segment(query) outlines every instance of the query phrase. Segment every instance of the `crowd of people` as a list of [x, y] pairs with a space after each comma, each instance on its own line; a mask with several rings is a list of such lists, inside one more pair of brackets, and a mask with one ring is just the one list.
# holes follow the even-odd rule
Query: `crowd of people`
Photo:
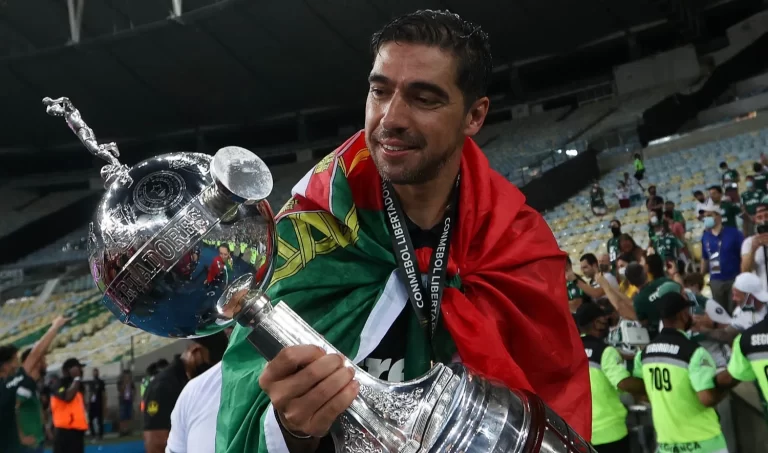
[[[593, 408], [593, 444], [600, 453], [629, 451], [626, 397], [650, 406], [659, 451], [672, 451], [682, 445], [690, 446], [689, 451], [720, 453], [737, 451], [728, 390], [742, 381], [756, 381], [768, 421], [768, 339], [768, 270], [765, 250], [768, 245], [768, 197], [766, 157], [752, 166], [755, 173], [744, 178], [744, 191], [739, 193], [740, 174], [721, 162], [721, 182], [708, 188], [708, 198], [702, 190], [692, 193], [697, 201], [695, 211], [683, 213], [673, 203], [660, 197], [652, 184], [647, 187], [644, 204], [648, 214], [649, 247], [643, 250], [632, 236], [623, 232], [619, 219], [610, 220], [612, 236], [602, 257], [587, 253], [580, 257], [580, 276], [569, 258], [565, 271], [569, 304], [589, 358]], [[631, 181], [627, 172], [615, 191], [621, 208], [644, 201], [629, 198], [640, 190], [644, 170]], [[701, 238], [701, 260], [697, 263], [685, 238], [686, 222], [699, 219], [706, 228]], [[591, 190], [591, 204], [596, 215], [608, 213], [603, 189], [596, 183]], [[636, 155], [636, 169], [643, 163]]]

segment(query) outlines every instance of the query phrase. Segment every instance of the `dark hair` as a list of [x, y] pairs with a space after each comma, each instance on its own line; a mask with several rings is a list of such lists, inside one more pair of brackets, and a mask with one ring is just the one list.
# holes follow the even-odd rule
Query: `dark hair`
[[708, 186], [707, 190], [714, 190], [720, 194], [724, 193], [723, 192], [722, 187], [718, 185], [713, 185], [709, 187]]
[[747, 174], [746, 179], [749, 179], [754, 180], [754, 176], [752, 175], [748, 175]]
[[670, 204], [674, 206], [675, 204], [675, 202], [671, 200], [667, 200], [666, 199], [665, 204]]
[[686, 274], [683, 278], [684, 285], [685, 287], [694, 286], [698, 286], [700, 290], [704, 288], [704, 277], [702, 274], [695, 272]]
[[156, 363], [152, 363], [147, 367], [145, 371], [147, 376], [155, 376], [158, 372], [157, 366]]
[[622, 225], [619, 219], [613, 218], [609, 223], [609, 225], [615, 222], [619, 228], [620, 227], [622, 226]]
[[724, 161], [723, 161], [719, 163], [719, 166], [721, 169], [729, 167], [728, 166], [728, 164]]
[[640, 159], [641, 157], [639, 153], [635, 153], [634, 156], [636, 159]]
[[664, 276], [665, 274], [664, 262], [662, 258], [659, 254], [654, 254], [646, 256], [646, 263], [648, 268], [648, 272], [656, 279]]
[[20, 358], [21, 363], [24, 363], [28, 357], [31, 352], [32, 352], [32, 348], [27, 348], [21, 353]]
[[756, 172], [761, 172], [763, 168], [763, 166], [761, 162], [754, 162], [753, 165], [753, 171]]
[[570, 256], [566, 256], [566, 264], [571, 265], [572, 265], [572, 260], [571, 262]]
[[18, 348], [12, 344], [0, 346], [0, 365], [7, 363], [15, 357], [17, 357], [18, 352]]
[[580, 261], [585, 261], [591, 266], [597, 265], [598, 263], [597, 257], [592, 253], [587, 253], [583, 255], [582, 255], [580, 259]]
[[492, 59], [488, 34], [477, 25], [463, 19], [458, 15], [447, 11], [420, 10], [395, 18], [371, 36], [371, 56], [375, 59], [383, 45], [390, 42], [418, 44], [437, 47], [452, 52], [458, 61], [456, 82], [464, 97], [465, 106], [469, 107], [476, 100], [486, 95], [492, 76]]
[[155, 363], [158, 369], [162, 369], [168, 366], [169, 364], [168, 360], [161, 358], [162, 359], [158, 359]]
[[627, 265], [625, 272], [625, 276], [628, 282], [633, 285], [639, 288], [645, 284], [647, 279], [646, 273], [642, 265], [638, 263], [631, 263]]
[[226, 244], [222, 244], [218, 246], [218, 249], [224, 248], [228, 250], [229, 251], [231, 251], [228, 245]]
[[700, 190], [697, 190], [693, 192], [693, 196], [695, 197], [697, 195], [702, 195], [703, 197], [704, 193]]
[[621, 242], [623, 240], [627, 240], [631, 242], [633, 246], [633, 250], [638, 247], [634, 239], [630, 234], [626, 233], [622, 233], [619, 237], [619, 241]]
[[637, 260], [634, 255], [635, 254], [629, 253], [625, 253], [618, 256], [617, 260], [623, 261], [629, 264], [629, 263], [633, 263], [637, 262]]

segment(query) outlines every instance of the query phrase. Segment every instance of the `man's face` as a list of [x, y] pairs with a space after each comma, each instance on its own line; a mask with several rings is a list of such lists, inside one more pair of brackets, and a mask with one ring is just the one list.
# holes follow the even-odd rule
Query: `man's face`
[[755, 220], [757, 224], [760, 224], [768, 222], [768, 209], [762, 208], [758, 208], [757, 212], [756, 210]]
[[220, 247], [219, 250], [219, 255], [223, 261], [227, 262], [230, 258], [230, 253], [228, 248], [224, 247]]
[[710, 197], [714, 203], [719, 203], [721, 200], [721, 196], [722, 196], [720, 192], [714, 189], [713, 189], [709, 191]]
[[78, 366], [74, 366], [69, 368], [69, 373], [70, 377], [82, 377], [82, 368]]
[[382, 177], [396, 184], [419, 184], [432, 180], [448, 162], [457, 163], [466, 136], [474, 136], [482, 126], [488, 107], [488, 98], [482, 98], [474, 102], [467, 112], [464, 98], [457, 84], [457, 62], [454, 55], [438, 48], [418, 44], [386, 43], [380, 48], [369, 77], [369, 90], [366, 106], [365, 132], [367, 145], [378, 170]]
[[703, 193], [699, 193], [694, 195], [695, 199], [700, 203], [704, 203], [705, 201], [705, 197]]
[[584, 276], [588, 278], [593, 278], [597, 271], [596, 266], [591, 266], [586, 260], [582, 260], [580, 263], [581, 270]]
[[741, 306], [745, 300], [747, 295], [747, 294], [739, 290], [734, 287], [732, 287], [732, 297], [733, 303], [737, 306]]
[[674, 211], [674, 203], [670, 203], [668, 202], [666, 203], [665, 204], [665, 211], [672, 212]]
[[92, 375], [94, 379], [99, 378], [99, 370], [96, 368], [95, 367], [92, 371]]
[[649, 187], [648, 191], [649, 195], [654, 196], [656, 195], [656, 188], [654, 187]]
[[714, 225], [718, 225], [719, 224], [720, 216], [716, 214], [718, 213], [712, 212], [705, 212], [703, 215], [704, 218], [709, 217], [713, 218], [714, 222]]
[[18, 355], [0, 366], [0, 375], [6, 376], [10, 376], [16, 373], [19, 368], [20, 368], [21, 364]]

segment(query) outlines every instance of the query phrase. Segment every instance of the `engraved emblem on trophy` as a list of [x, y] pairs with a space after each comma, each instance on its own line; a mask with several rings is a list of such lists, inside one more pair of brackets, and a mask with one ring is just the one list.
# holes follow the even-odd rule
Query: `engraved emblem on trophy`
[[[171, 153], [148, 159], [130, 168], [118, 161], [119, 154], [116, 143], [101, 144], [68, 98], [43, 99], [48, 114], [63, 117], [88, 151], [108, 162], [101, 172], [107, 189], [98, 206], [89, 231], [89, 263], [94, 281], [103, 294], [103, 304], [122, 322], [162, 337], [190, 338], [214, 334], [235, 323], [252, 330], [247, 340], [269, 361], [284, 347], [312, 343], [331, 353], [338, 351], [284, 303], [270, 301], [265, 292], [273, 273], [277, 252], [277, 239], [274, 214], [266, 199], [273, 187], [272, 175], [262, 160], [246, 149], [231, 146], [220, 149], [213, 157], [198, 153]], [[477, 376], [460, 364], [436, 364], [427, 374], [409, 382], [391, 383], [374, 378], [346, 359], [360, 384], [360, 392], [353, 403], [330, 430], [338, 453], [495, 452], [595, 452], [591, 447], [537, 397], [526, 391], [508, 389]]]

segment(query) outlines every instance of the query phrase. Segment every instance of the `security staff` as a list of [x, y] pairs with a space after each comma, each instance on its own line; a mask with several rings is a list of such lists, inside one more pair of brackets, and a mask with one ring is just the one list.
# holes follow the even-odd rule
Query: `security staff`
[[669, 292], [660, 297], [656, 302], [663, 324], [663, 329], [646, 347], [643, 352], [636, 356], [634, 370], [635, 376], [643, 379], [652, 409], [653, 424], [657, 434], [658, 452], [728, 453], [727, 445], [714, 407], [726, 393], [715, 386], [716, 367], [712, 356], [701, 346], [688, 338], [687, 333], [693, 323], [690, 303], [678, 292]]
[[55, 432], [54, 437], [53, 453], [81, 453], [85, 451], [84, 436], [88, 428], [88, 424], [82, 380], [84, 365], [75, 358], [68, 358], [62, 365], [62, 377], [56, 390], [50, 400], [50, 405]]
[[220, 361], [227, 347], [227, 337], [223, 331], [217, 334], [192, 340], [183, 354], [174, 358], [170, 365], [152, 379], [144, 395], [144, 436], [145, 452], [150, 453], [164, 453], [171, 426], [171, 414], [182, 390], [189, 380], [201, 374]]
[[717, 385], [724, 388], [731, 388], [743, 381], [756, 381], [763, 396], [761, 400], [763, 404], [764, 415], [768, 421], [768, 406], [765, 401], [768, 397], [768, 318], [766, 318], [745, 331], [734, 340], [731, 357], [726, 371], [717, 375]]
[[619, 398], [619, 391], [637, 394], [645, 393], [642, 379], [631, 377], [624, 364], [624, 360], [618, 351], [604, 342], [609, 330], [608, 314], [597, 304], [584, 304], [577, 309], [576, 317], [587, 357], [588, 357], [592, 403], [592, 443], [598, 453], [624, 453], [630, 451], [630, 442], [626, 422], [627, 410]]

